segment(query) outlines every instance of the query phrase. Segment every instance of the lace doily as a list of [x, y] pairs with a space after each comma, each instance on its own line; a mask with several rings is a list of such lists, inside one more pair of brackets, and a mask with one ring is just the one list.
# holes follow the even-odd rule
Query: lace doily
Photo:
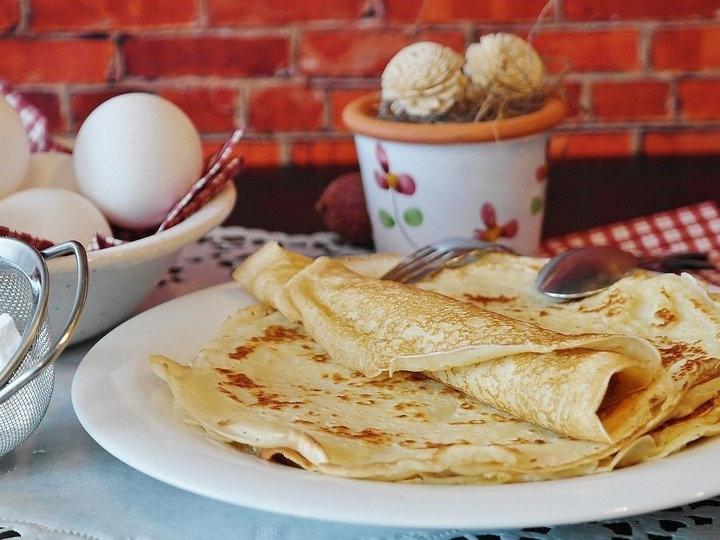
[[39, 524], [26, 522], [22, 520], [0, 519], [0, 539], [10, 539], [19, 538], [37, 540], [75, 540], [79, 539], [90, 540], [97, 538], [86, 534], [78, 532], [62, 530]]

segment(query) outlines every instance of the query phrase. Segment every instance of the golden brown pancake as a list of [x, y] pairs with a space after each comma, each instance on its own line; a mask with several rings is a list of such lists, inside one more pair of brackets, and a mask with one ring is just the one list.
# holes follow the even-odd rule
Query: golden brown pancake
[[267, 304], [242, 309], [227, 321], [214, 341], [191, 362], [181, 363], [157, 355], [149, 359], [155, 370], [167, 383], [187, 423], [202, 426], [208, 437], [249, 449], [264, 459], [279, 459], [307, 469], [340, 476], [381, 480], [459, 483], [492, 483], [540, 480], [596, 473], [666, 456], [703, 437], [720, 432], [720, 345], [720, 307], [691, 276], [635, 274], [598, 296], [573, 303], [554, 303], [535, 292], [532, 282], [543, 260], [494, 253], [471, 265], [442, 272], [412, 288], [366, 277], [379, 275], [398, 258], [390, 256], [313, 261], [270, 244], [234, 273], [240, 282]]
[[[187, 366], [158, 355], [149, 359], [156, 373], [168, 382], [176, 404], [190, 424], [202, 426], [209, 437], [227, 443], [244, 445], [262, 458], [289, 461], [307, 469], [339, 476], [369, 479], [460, 483], [475, 482], [491, 483], [548, 479], [609, 470], [614, 454], [624, 445], [582, 441], [564, 437], [486, 405], [422, 374], [408, 372], [372, 379], [331, 362], [325, 351], [306, 334], [300, 324], [291, 322], [268, 306], [253, 306], [239, 311], [224, 324], [217, 338]], [[648, 408], [638, 401], [637, 409]]]
[[607, 432], [597, 413], [600, 408], [648, 385], [660, 373], [659, 354], [649, 342], [636, 336], [594, 333], [567, 335], [490, 311], [479, 306], [415, 287], [359, 275], [337, 261], [326, 258], [300, 260], [296, 255], [270, 243], [253, 255], [235, 271], [234, 276], [248, 291], [274, 306], [291, 320], [300, 321], [308, 334], [327, 351], [332, 361], [370, 377], [402, 371], [422, 372], [501, 410], [569, 436], [596, 441], [611, 441], [615, 435]]

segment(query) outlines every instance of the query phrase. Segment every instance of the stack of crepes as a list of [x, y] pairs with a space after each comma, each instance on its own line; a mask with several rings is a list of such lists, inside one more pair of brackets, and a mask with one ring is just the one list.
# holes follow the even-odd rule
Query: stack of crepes
[[445, 270], [417, 285], [404, 285], [376, 278], [399, 258], [388, 255], [312, 260], [269, 242], [234, 271], [234, 278], [263, 303], [241, 309], [225, 323], [217, 338], [188, 365], [157, 355], [149, 360], [158, 374], [166, 380], [187, 423], [202, 426], [210, 437], [251, 450], [259, 456], [334, 475], [381, 480], [462, 483], [518, 482], [591, 474], [666, 456], [693, 441], [720, 432], [718, 393], [720, 386], [720, 305], [689, 275], [653, 275], [637, 272], [600, 295], [572, 303], [556, 303], [535, 292], [532, 281], [544, 260], [492, 252], [469, 266]]

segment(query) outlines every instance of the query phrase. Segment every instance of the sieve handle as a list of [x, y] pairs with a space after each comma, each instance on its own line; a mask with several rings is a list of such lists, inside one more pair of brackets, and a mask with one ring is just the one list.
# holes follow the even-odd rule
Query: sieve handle
[[9, 383], [0, 389], [0, 403], [4, 402], [39, 374], [43, 369], [60, 355], [67, 345], [78, 322], [86, 301], [88, 285], [88, 268], [87, 255], [83, 245], [76, 241], [68, 241], [39, 251], [43, 258], [47, 260], [61, 255], [74, 254], [76, 261], [76, 289], [72, 308], [65, 325], [56, 341], [50, 346], [48, 351], [35, 364]]
[[51, 259], [57, 256], [73, 253], [76, 260], [76, 289], [72, 308], [67, 321], [54, 346], [54, 350], [53, 359], [57, 357], [67, 345], [77, 325], [86, 301], [87, 295], [89, 274], [87, 256], [85, 249], [82, 244], [76, 241], [69, 241], [45, 249], [40, 252], [45, 259]]

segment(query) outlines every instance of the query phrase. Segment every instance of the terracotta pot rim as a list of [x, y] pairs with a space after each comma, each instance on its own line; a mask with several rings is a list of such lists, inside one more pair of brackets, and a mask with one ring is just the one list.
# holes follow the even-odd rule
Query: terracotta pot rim
[[549, 97], [541, 109], [524, 115], [495, 121], [451, 123], [424, 124], [386, 120], [377, 117], [377, 112], [380, 102], [380, 93], [372, 93], [357, 98], [345, 106], [342, 113], [343, 122], [351, 132], [381, 139], [405, 142], [446, 144], [465, 142], [479, 142], [503, 140], [525, 136], [545, 131], [557, 125], [565, 116], [566, 108], [563, 100], [555, 96]]

